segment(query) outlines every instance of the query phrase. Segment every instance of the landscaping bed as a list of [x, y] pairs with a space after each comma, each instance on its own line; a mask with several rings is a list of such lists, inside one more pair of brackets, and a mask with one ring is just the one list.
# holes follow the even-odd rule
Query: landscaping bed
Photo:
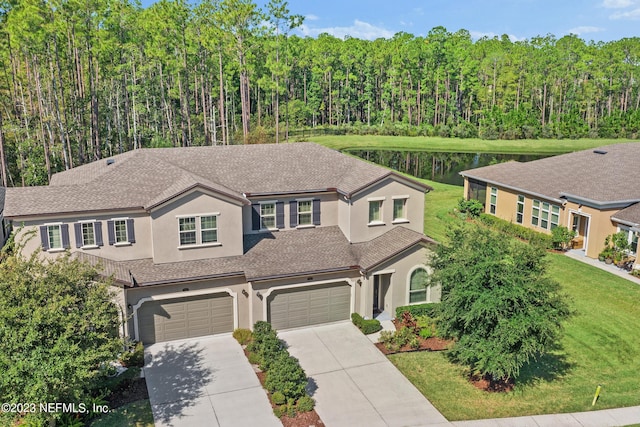
[[435, 336], [435, 319], [429, 316], [434, 314], [434, 307], [431, 303], [413, 306], [403, 307], [398, 307], [397, 316], [399, 317], [393, 320], [396, 332], [384, 331], [380, 334], [379, 342], [374, 345], [384, 354], [387, 355], [398, 353], [422, 351], [440, 351], [445, 350], [451, 346], [452, 340], [445, 339]]
[[450, 340], [446, 340], [436, 337], [431, 337], [426, 339], [419, 337], [418, 338], [420, 345], [418, 348], [413, 348], [407, 344], [401, 347], [397, 351], [390, 350], [382, 343], [376, 343], [375, 345], [382, 353], [386, 355], [405, 352], [424, 351], [441, 351], [445, 350], [450, 346], [451, 342]]

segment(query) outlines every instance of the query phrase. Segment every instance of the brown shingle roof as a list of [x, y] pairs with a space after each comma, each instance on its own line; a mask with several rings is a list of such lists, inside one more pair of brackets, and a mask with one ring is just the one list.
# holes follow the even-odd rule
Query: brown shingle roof
[[253, 281], [337, 271], [358, 270], [367, 270], [417, 244], [433, 242], [422, 234], [400, 227], [396, 227], [378, 238], [366, 243], [350, 244], [337, 226], [250, 235], [245, 236], [245, 253], [241, 256], [157, 264], [150, 259], [117, 262], [85, 254], [78, 256], [94, 265], [100, 264], [105, 275], [114, 275], [117, 280], [130, 285], [129, 271], [137, 287], [165, 283], [179, 282], [236, 275], [244, 275], [248, 281]]
[[640, 223], [640, 203], [637, 203], [619, 211], [610, 217], [615, 220], [620, 221], [638, 226]]
[[[148, 208], [184, 190], [198, 184], [240, 199], [246, 194], [262, 194], [289, 193], [335, 189], [349, 194], [390, 174], [389, 170], [313, 143], [282, 144], [148, 149], [139, 149], [53, 175], [50, 186], [41, 187], [11, 188], [7, 192], [6, 215], [11, 217], [84, 211]], [[416, 181], [415, 185], [428, 189], [430, 188]]]
[[[554, 199], [566, 198], [583, 200], [596, 204], [633, 203], [640, 200], [640, 187], [634, 184], [640, 180], [640, 143], [623, 143], [556, 156], [525, 163], [509, 162], [461, 172], [463, 176], [501, 185]], [[607, 154], [599, 154], [595, 151], [603, 151]]]

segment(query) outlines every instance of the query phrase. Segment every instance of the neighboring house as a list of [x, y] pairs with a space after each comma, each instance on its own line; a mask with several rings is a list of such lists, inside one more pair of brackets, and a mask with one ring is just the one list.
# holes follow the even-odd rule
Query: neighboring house
[[239, 327], [249, 328], [258, 320], [271, 321], [275, 328], [282, 329], [349, 319], [353, 311], [369, 317], [382, 311], [392, 314], [398, 305], [439, 301], [439, 289], [427, 286], [429, 246], [434, 242], [423, 235], [425, 194], [430, 187], [389, 170], [312, 143], [153, 149], [139, 149], [53, 175], [49, 186], [6, 189], [5, 216], [12, 220], [19, 240], [26, 240], [24, 252], [42, 251], [48, 257], [68, 250], [113, 276], [120, 288], [118, 299], [128, 319], [127, 334], [146, 343], [227, 332]]
[[10, 232], [10, 222], [4, 218], [4, 206], [5, 200], [6, 188], [0, 186], [0, 248], [3, 246], [9, 236]]
[[640, 178], [640, 143], [623, 143], [561, 155], [524, 163], [510, 162], [460, 172], [464, 179], [464, 194], [466, 199], [477, 199], [485, 205], [485, 212], [516, 224], [547, 233], [557, 226], [564, 226], [576, 231], [577, 236], [573, 243], [574, 248], [583, 250], [588, 257], [597, 258], [604, 246], [604, 241], [607, 236], [620, 231], [627, 233], [632, 253], [636, 254], [640, 222], [640, 188], [636, 184]]

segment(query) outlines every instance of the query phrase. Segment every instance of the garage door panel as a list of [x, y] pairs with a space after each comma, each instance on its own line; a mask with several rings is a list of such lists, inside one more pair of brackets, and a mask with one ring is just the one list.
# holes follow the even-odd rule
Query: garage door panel
[[350, 313], [351, 287], [342, 281], [338, 283], [278, 291], [274, 292], [273, 296], [269, 303], [269, 320], [275, 329], [286, 329], [343, 320], [348, 320]]
[[208, 295], [160, 301], [155, 301], [144, 303], [139, 312], [139, 329], [140, 339], [146, 344], [165, 341], [202, 336], [232, 331], [234, 324], [233, 298], [225, 294], [212, 296]]

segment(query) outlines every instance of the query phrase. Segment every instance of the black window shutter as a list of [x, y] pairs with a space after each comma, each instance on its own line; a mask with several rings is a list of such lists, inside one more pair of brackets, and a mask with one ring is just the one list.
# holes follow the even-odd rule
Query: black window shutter
[[127, 234], [128, 242], [131, 243], [135, 243], [135, 239], [134, 220], [132, 219], [127, 219]]
[[256, 231], [261, 229], [260, 228], [260, 218], [261, 220], [260, 211], [260, 205], [258, 204], [254, 204], [250, 207], [252, 207], [252, 230]]
[[98, 221], [94, 223], [95, 243], [98, 246], [102, 246], [104, 245], [103, 241], [102, 228], [102, 222]]
[[45, 251], [49, 250], [49, 246], [48, 227], [46, 226], [40, 226], [40, 233], [42, 248]]
[[80, 248], [83, 246], [82, 225], [81, 223], [74, 223], [74, 232], [75, 236], [76, 248]]
[[109, 245], [114, 245], [115, 243], [115, 230], [114, 221], [112, 220], [108, 220], [107, 223], [108, 239]]
[[313, 202], [313, 224], [319, 226], [321, 223], [320, 199], [314, 199]]
[[69, 231], [68, 224], [62, 224], [61, 227], [61, 231], [63, 248], [68, 249], [70, 248]]
[[298, 202], [296, 201], [291, 201], [289, 202], [290, 210], [290, 227], [293, 228], [297, 227], [298, 223]]
[[284, 202], [276, 202], [276, 226], [279, 230], [284, 228]]

